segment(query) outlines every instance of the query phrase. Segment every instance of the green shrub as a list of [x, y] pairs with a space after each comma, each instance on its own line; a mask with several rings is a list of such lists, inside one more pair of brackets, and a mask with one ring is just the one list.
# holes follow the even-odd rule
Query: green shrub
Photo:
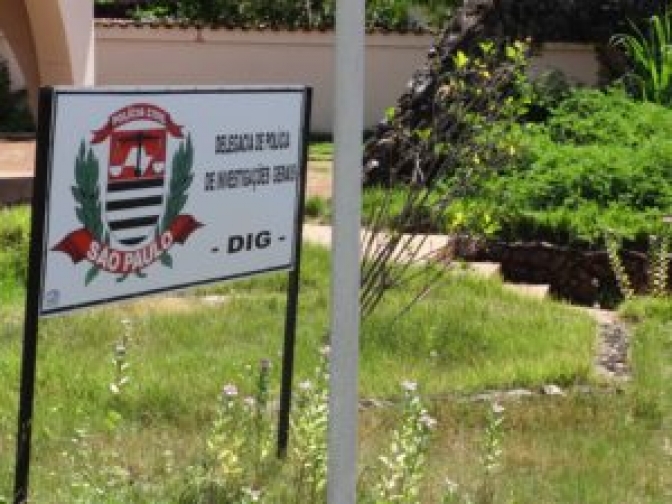
[[557, 243], [594, 247], [603, 246], [604, 231], [609, 230], [629, 240], [629, 246], [645, 249], [649, 234], [659, 234], [662, 216], [672, 211], [672, 114], [665, 108], [649, 103], [638, 103], [631, 100], [621, 91], [575, 90], [570, 97], [559, 105], [545, 124], [513, 127], [507, 141], [516, 152], [496, 175], [483, 179], [461, 205], [471, 205], [475, 212], [486, 213], [494, 218], [497, 237], [508, 240], [543, 240]]
[[644, 104], [633, 101], [626, 93], [618, 89], [612, 89], [605, 92], [592, 89], [580, 89], [575, 91], [557, 105], [548, 121], [548, 135], [554, 143], [568, 143], [576, 145], [609, 144], [631, 147], [638, 147], [657, 135], [665, 136], [665, 132], [672, 132], [672, 117], [667, 109], [651, 104]]

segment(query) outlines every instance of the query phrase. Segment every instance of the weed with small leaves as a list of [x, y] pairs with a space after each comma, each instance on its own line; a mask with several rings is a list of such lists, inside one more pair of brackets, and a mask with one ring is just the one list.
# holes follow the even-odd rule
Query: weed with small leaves
[[379, 457], [378, 480], [373, 487], [373, 494], [370, 503], [375, 504], [399, 503], [408, 504], [417, 504], [421, 503], [420, 487], [426, 469], [427, 453], [430, 444], [432, 431], [436, 424], [436, 420], [430, 416], [421, 399], [417, 389], [417, 383], [407, 381], [402, 384], [404, 390], [403, 413], [399, 427], [392, 432], [391, 441], [386, 453]]
[[300, 382], [296, 399], [296, 404], [291, 421], [291, 431], [293, 442], [290, 457], [290, 462], [292, 466], [294, 489], [294, 498], [296, 503], [313, 502], [324, 502], [327, 479], [327, 438], [328, 416], [328, 380], [329, 350], [326, 346], [322, 351], [319, 363], [315, 370], [313, 379]]

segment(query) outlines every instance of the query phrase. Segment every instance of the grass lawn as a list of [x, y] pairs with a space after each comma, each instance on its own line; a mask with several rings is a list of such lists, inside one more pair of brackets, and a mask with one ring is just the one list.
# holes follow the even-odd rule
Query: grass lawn
[[309, 160], [314, 161], [332, 161], [333, 157], [333, 147], [334, 147], [332, 142], [311, 142], [309, 145], [309, 150], [308, 154]]
[[[415, 380], [438, 422], [429, 455], [421, 502], [442, 503], [446, 477], [460, 485], [458, 491], [476, 495], [486, 479], [500, 502], [541, 503], [661, 503], [670, 501], [669, 421], [672, 404], [668, 390], [672, 312], [671, 302], [633, 303], [624, 313], [639, 321], [633, 355], [637, 376], [620, 394], [604, 388], [591, 373], [596, 327], [582, 311], [559, 303], [523, 298], [503, 288], [496, 279], [485, 279], [456, 271], [447, 274], [423, 302], [397, 323], [389, 322], [412, 293], [408, 286], [393, 292], [378, 312], [363, 324], [360, 387], [362, 396], [389, 399], [394, 406], [403, 380]], [[253, 393], [259, 360], [271, 359], [271, 388], [275, 397], [279, 382], [286, 275], [276, 274], [245, 281], [228, 283], [170, 298], [149, 298], [136, 303], [114, 305], [41, 322], [31, 487], [35, 504], [91, 502], [98, 504], [220, 502], [179, 500], [192, 469], [200, 464], [225, 383], [237, 383], [242, 395]], [[20, 289], [0, 305], [0, 418], [0, 502], [10, 496], [13, 473], [22, 310]], [[313, 373], [328, 331], [329, 255], [323, 248], [307, 247], [304, 256], [295, 384]], [[529, 399], [505, 405], [499, 468], [484, 478], [481, 457], [488, 405], [463, 400], [469, 393], [523, 386], [537, 389], [546, 382], [562, 385], [593, 384], [596, 393]], [[380, 448], [385, 447], [400, 412], [395, 406], [361, 411], [362, 486], [368, 485]], [[286, 468], [277, 464], [266, 473], [265, 487], [277, 489], [275, 502], [297, 502]], [[129, 380], [118, 395], [111, 390], [127, 376]], [[216, 304], [202, 301], [203, 294], [218, 295]], [[121, 343], [126, 348], [121, 361], [115, 350]]]
[[[663, 300], [647, 299], [628, 302], [621, 310], [623, 316], [633, 324], [633, 343], [631, 353], [634, 369], [633, 381], [620, 387], [596, 388], [590, 393], [571, 392], [565, 397], [538, 397], [504, 403], [499, 466], [487, 475], [482, 462], [490, 405], [483, 403], [437, 400], [431, 403], [440, 427], [434, 437], [429, 458], [430, 467], [423, 491], [423, 502], [477, 502], [554, 504], [577, 503], [611, 504], [616, 503], [672, 503], [672, 392], [669, 385], [672, 375], [672, 299]], [[366, 412], [365, 416], [364, 447], [375, 446], [390, 428], [394, 413]], [[455, 499], [441, 500], [448, 485], [456, 485]], [[491, 488], [494, 496], [492, 501], [483, 498], [482, 488]]]

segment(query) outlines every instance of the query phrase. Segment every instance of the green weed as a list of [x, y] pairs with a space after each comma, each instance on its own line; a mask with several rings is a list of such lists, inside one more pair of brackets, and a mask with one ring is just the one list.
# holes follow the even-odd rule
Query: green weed
[[311, 196], [306, 200], [305, 207], [305, 213], [306, 217], [314, 220], [318, 220], [321, 222], [328, 222], [330, 217], [330, 207], [329, 203], [326, 199], [319, 196]]
[[648, 21], [646, 30], [642, 30], [634, 23], [630, 23], [632, 33], [619, 34], [611, 38], [611, 43], [615, 46], [624, 49], [633, 67], [631, 78], [634, 82], [638, 97], [668, 106], [672, 105], [672, 53], [669, 48], [672, 43], [672, 12], [666, 10], [659, 15], [653, 15]]
[[331, 161], [333, 158], [333, 149], [334, 147], [332, 142], [311, 142], [309, 145], [308, 157], [310, 161]]
[[9, 208], [0, 208], [0, 304], [15, 300], [25, 286], [26, 275], [28, 262], [28, 253], [30, 237], [30, 212], [28, 207], [22, 206]]

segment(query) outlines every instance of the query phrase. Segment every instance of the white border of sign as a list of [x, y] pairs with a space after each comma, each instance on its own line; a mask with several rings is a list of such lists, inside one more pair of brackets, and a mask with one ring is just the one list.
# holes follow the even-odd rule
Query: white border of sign
[[294, 268], [306, 166], [310, 90], [304, 86], [284, 87], [106, 88], [87, 89], [64, 87], [53, 88], [46, 166], [38, 166], [38, 178], [46, 185], [39, 314], [46, 317], [80, 308], [219, 281]]

